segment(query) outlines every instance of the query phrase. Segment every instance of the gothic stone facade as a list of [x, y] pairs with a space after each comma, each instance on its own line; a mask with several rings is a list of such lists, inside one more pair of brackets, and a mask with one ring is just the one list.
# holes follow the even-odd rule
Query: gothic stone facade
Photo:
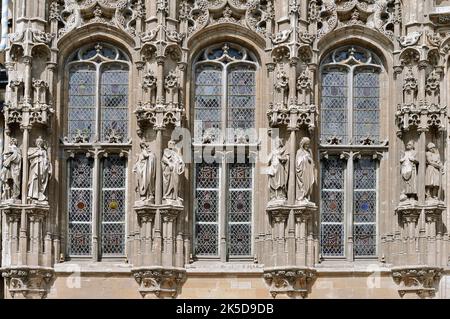
[[5, 298], [204, 298], [446, 298], [450, 296], [449, 253], [450, 197], [448, 105], [450, 34], [450, 0], [9, 0], [9, 34], [3, 55], [8, 78], [3, 109], [3, 152], [1, 160], [1, 272]]

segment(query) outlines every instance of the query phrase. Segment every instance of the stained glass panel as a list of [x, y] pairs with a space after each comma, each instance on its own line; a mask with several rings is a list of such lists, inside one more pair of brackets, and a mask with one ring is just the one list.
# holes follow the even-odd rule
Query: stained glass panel
[[[227, 128], [240, 129], [251, 129], [255, 127], [255, 93], [256, 89], [255, 76], [255, 71], [250, 68], [244, 67], [239, 67], [241, 68], [232, 70], [228, 75], [228, 89]], [[234, 132], [231, 131], [228, 139], [230, 142], [234, 142]]]
[[86, 142], [91, 141], [93, 136], [95, 133], [95, 126], [96, 90], [96, 72], [94, 67], [90, 65], [85, 64], [72, 67], [69, 76], [68, 91], [69, 89], [68, 104], [68, 137], [71, 142]]
[[116, 155], [111, 155], [103, 160], [102, 175], [102, 190], [101, 213], [101, 245], [103, 255], [123, 255], [125, 252], [125, 215], [126, 209], [125, 205], [126, 193], [125, 187], [126, 177], [126, 160]]
[[321, 137], [322, 143], [326, 143], [331, 139], [336, 138], [340, 140], [339, 142], [343, 144], [347, 143], [347, 93], [347, 73], [343, 70], [328, 70], [322, 74], [321, 115]]
[[364, 157], [355, 162], [354, 171], [353, 213], [354, 248], [355, 256], [371, 256], [376, 255], [376, 233], [377, 195], [376, 186], [377, 182], [376, 173], [376, 162], [370, 158]]
[[228, 226], [228, 232], [229, 256], [247, 256], [251, 255], [251, 246], [252, 235], [251, 226], [253, 205], [252, 204], [253, 199], [252, 192], [252, 181], [253, 169], [251, 163], [237, 163], [233, 164], [229, 164], [228, 171]]
[[78, 155], [70, 161], [69, 170], [69, 184], [68, 215], [68, 252], [69, 256], [89, 256], [92, 252], [92, 197], [93, 195], [92, 188], [93, 165], [92, 160], [80, 155]]
[[378, 143], [379, 141], [379, 89], [379, 75], [377, 72], [370, 70], [364, 70], [355, 73], [354, 78], [353, 118], [354, 136], [354, 144], [360, 144], [362, 140], [369, 138]]
[[199, 256], [218, 256], [218, 251], [219, 207], [220, 207], [219, 188], [219, 165], [215, 163], [211, 164], [203, 163], [197, 163], [195, 171], [196, 180], [195, 195], [195, 225], [195, 253]]
[[344, 215], [344, 162], [336, 156], [331, 156], [327, 159], [322, 161], [321, 166], [321, 250], [323, 256], [344, 256], [344, 224], [345, 220]]
[[115, 64], [114, 65], [110, 65], [102, 71], [101, 78], [101, 140], [108, 142], [126, 142], [128, 137], [128, 85], [129, 79], [127, 65]]
[[220, 136], [222, 100], [222, 71], [220, 68], [212, 66], [203, 66], [197, 70], [195, 86], [195, 121], [201, 121], [201, 125], [199, 125], [194, 133], [195, 139], [198, 143], [206, 133], [214, 138], [212, 141], [216, 141]]

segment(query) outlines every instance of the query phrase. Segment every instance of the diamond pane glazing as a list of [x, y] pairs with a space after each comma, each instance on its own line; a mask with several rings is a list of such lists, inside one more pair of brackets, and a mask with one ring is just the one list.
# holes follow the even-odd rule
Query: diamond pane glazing
[[113, 141], [112, 136], [119, 140], [126, 143], [128, 136], [128, 91], [129, 73], [127, 67], [124, 65], [111, 65], [101, 73], [101, 125], [101, 140], [108, 142]]
[[347, 73], [342, 70], [328, 70], [322, 74], [321, 112], [321, 139], [323, 144], [332, 138], [339, 138], [343, 144], [347, 144], [347, 93], [348, 89], [347, 78]]
[[255, 71], [243, 66], [238, 69], [233, 69], [228, 75], [228, 104], [227, 127], [237, 129], [249, 129], [255, 127], [255, 91], [256, 87], [255, 76]]
[[68, 89], [69, 93], [68, 100], [68, 139], [73, 142], [76, 136], [84, 136], [86, 140], [91, 141], [95, 131], [96, 86], [96, 69], [89, 65], [78, 65], [71, 68], [69, 74]]
[[219, 165], [215, 163], [211, 164], [205, 163], [197, 163], [195, 173], [196, 177], [195, 194], [195, 224], [196, 222], [195, 231], [195, 251], [198, 256], [216, 256], [218, 253], [218, 239], [219, 217], [220, 198], [219, 197]]
[[[221, 126], [222, 94], [223, 87], [222, 82], [222, 71], [219, 67], [211, 66], [203, 66], [197, 70], [196, 74], [195, 93], [195, 121], [201, 121], [201, 125], [195, 133], [195, 138], [198, 143], [206, 133], [211, 134], [210, 130], [214, 129], [215, 131], [220, 130]], [[220, 134], [215, 133], [213, 141], [216, 141]]]
[[93, 165], [92, 160], [80, 155], [76, 155], [70, 162], [69, 168], [68, 213], [68, 255], [73, 256], [91, 255], [92, 235], [92, 197], [93, 195], [92, 188]]
[[354, 252], [355, 256], [372, 256], [376, 255], [376, 226], [377, 204], [377, 181], [376, 172], [377, 166], [375, 161], [368, 157], [364, 157], [354, 162], [354, 182], [353, 205], [353, 214], [354, 246]]
[[253, 172], [253, 167], [251, 163], [234, 163], [228, 165], [228, 214], [227, 218], [228, 222], [228, 252], [230, 256], [243, 256], [251, 254], [251, 246], [252, 230], [251, 226], [253, 206], [252, 186]]
[[354, 141], [357, 145], [362, 139], [369, 138], [377, 142], [379, 141], [379, 74], [372, 71], [366, 70], [355, 73], [354, 78], [354, 88], [353, 111]]
[[105, 255], [123, 255], [125, 252], [125, 233], [126, 191], [125, 187], [126, 183], [126, 160], [116, 155], [111, 155], [103, 160], [102, 173], [102, 193], [101, 212], [102, 230], [101, 234], [102, 252]]
[[344, 207], [344, 162], [336, 156], [331, 156], [327, 159], [322, 161], [321, 166], [321, 226], [321, 251], [324, 256], [343, 256], [344, 252], [344, 224], [345, 220], [344, 216], [345, 212]]

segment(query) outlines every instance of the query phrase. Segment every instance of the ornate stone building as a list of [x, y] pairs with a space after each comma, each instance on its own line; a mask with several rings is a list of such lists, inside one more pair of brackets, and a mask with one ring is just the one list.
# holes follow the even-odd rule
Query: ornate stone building
[[3, 64], [6, 74], [2, 121], [1, 194], [1, 271], [5, 298], [166, 298], [238, 297], [242, 298], [450, 298], [449, 172], [449, 105], [450, 0], [3, 0], [2, 36]]

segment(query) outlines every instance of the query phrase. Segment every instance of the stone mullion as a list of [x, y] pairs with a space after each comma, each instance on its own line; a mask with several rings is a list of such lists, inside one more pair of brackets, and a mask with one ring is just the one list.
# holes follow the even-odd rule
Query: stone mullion
[[345, 214], [344, 218], [345, 222], [345, 252], [347, 261], [351, 262], [354, 261], [353, 236], [353, 184], [354, 164], [355, 154], [352, 152], [346, 156], [347, 163], [346, 167], [346, 171], [345, 194], [346, 192], [345, 201]]
[[93, 262], [99, 261], [99, 247], [100, 243], [99, 234], [99, 230], [100, 222], [99, 224], [100, 215], [100, 209], [99, 209], [101, 197], [100, 176], [100, 165], [101, 167], [99, 150], [95, 150], [93, 156], [94, 154], [93, 175], [93, 181], [92, 190], [93, 194], [92, 215], [92, 258]]

